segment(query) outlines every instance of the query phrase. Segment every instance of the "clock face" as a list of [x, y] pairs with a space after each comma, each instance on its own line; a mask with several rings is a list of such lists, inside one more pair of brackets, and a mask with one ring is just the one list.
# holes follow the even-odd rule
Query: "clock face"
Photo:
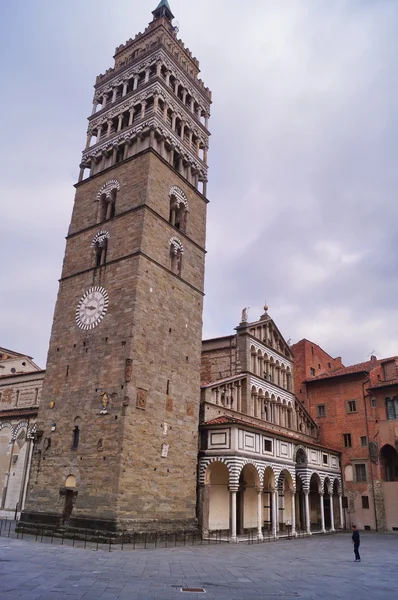
[[96, 286], [89, 289], [79, 301], [76, 311], [76, 322], [79, 328], [83, 330], [90, 330], [99, 325], [107, 312], [109, 300], [107, 291], [102, 287]]

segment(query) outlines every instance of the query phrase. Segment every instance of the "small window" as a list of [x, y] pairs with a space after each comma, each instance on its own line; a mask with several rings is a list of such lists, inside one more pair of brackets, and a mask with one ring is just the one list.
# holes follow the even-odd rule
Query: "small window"
[[327, 454], [323, 454], [323, 463], [324, 465], [328, 465], [328, 456]]
[[362, 496], [362, 508], [365, 509], [369, 509], [369, 497], [367, 496]]
[[311, 375], [311, 376], [315, 376], [316, 373], [314, 368], [312, 368], [310, 369]]
[[326, 415], [326, 408], [325, 404], [322, 404], [317, 406], [317, 417], [325, 417]]
[[371, 407], [374, 408], [377, 406], [377, 402], [375, 397], [372, 397], [370, 400]]
[[328, 366], [329, 370], [331, 368], [331, 364], [329, 361]]
[[389, 420], [397, 420], [398, 418], [398, 396], [397, 396], [392, 399], [388, 398], [386, 398], [386, 402], [387, 418]]
[[182, 243], [176, 238], [172, 238], [170, 241], [170, 252], [169, 256], [170, 264], [170, 269], [175, 275], [181, 276], [182, 270], [183, 248]]
[[347, 447], [352, 447], [352, 442], [351, 435], [350, 433], [346, 433], [342, 435], [344, 436], [343, 437], [344, 447], [349, 448]]
[[318, 365], [318, 369], [321, 369], [321, 365], [319, 363]]
[[78, 426], [75, 426], [73, 430], [73, 434], [72, 449], [75, 450], [77, 449], [79, 445], [80, 435], [80, 431]]
[[347, 496], [343, 496], [342, 501], [343, 509], [348, 509], [348, 498]]
[[356, 464], [355, 467], [355, 473], [356, 481], [359, 482], [366, 482], [367, 480], [366, 468], [366, 464]]
[[170, 203], [169, 220], [170, 224], [183, 232], [186, 232], [187, 220], [188, 208], [188, 204], [186, 196], [182, 189], [175, 185], [170, 191]]
[[368, 440], [367, 436], [361, 436], [360, 440], [361, 442], [361, 446], [363, 447], [367, 447], [368, 443]]
[[272, 441], [270, 440], [264, 439], [264, 452], [272, 452]]
[[346, 402], [346, 407], [347, 413], [353, 413], [357, 412], [356, 400], [351, 400]]

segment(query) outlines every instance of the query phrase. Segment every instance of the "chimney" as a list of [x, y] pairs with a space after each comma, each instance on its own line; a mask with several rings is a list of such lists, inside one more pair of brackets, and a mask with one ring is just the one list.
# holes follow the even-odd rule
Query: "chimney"
[[371, 355], [371, 360], [370, 358], [371, 362], [375, 363], [373, 362], [377, 362], [377, 357], [375, 355]]

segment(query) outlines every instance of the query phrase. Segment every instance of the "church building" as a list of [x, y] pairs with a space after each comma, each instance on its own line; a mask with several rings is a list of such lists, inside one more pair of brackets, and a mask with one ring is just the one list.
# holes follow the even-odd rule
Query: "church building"
[[307, 533], [333, 531], [344, 526], [340, 456], [339, 451], [320, 444], [319, 429], [301, 402], [295, 397], [293, 374], [295, 357], [269, 314], [267, 305], [258, 321], [248, 322], [248, 310], [243, 310], [241, 322], [233, 335], [204, 341], [202, 348], [202, 390], [200, 424], [201, 428], [199, 466], [200, 497], [199, 501], [202, 529], [205, 537], [220, 529], [232, 542], [251, 534], [262, 540], [264, 535], [280, 536], [295, 535], [298, 531]]
[[0, 517], [12, 518], [20, 512], [24, 506], [31, 463], [36, 422], [41, 396], [44, 374], [29, 356], [0, 347]]

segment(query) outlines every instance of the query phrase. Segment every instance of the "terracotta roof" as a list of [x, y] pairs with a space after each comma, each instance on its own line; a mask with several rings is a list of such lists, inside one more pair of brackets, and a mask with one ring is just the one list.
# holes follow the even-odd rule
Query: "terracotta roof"
[[270, 429], [265, 425], [255, 424], [245, 421], [242, 419], [237, 419], [233, 417], [223, 415], [202, 424], [205, 425], [219, 425], [234, 424], [245, 425], [253, 428], [267, 431], [270, 434], [276, 435], [276, 436], [280, 435], [288, 438], [301, 439], [301, 441], [312, 446], [326, 450], [329, 450], [339, 454], [341, 454], [341, 450], [340, 450], [326, 446], [323, 446], [317, 443], [312, 441], [304, 440], [303, 437], [310, 437], [305, 435], [298, 432], [292, 431], [293, 435], [285, 432], [281, 432]]
[[232, 423], [240, 423], [243, 421], [230, 417], [225, 416], [221, 416], [204, 423], [207, 425], [214, 425]]
[[379, 381], [374, 384], [370, 385], [368, 389], [372, 389], [390, 386], [398, 385], [398, 378], [391, 380], [387, 380]]
[[336, 377], [365, 372], [367, 373], [377, 366], [379, 366], [383, 363], [392, 360], [394, 360], [398, 357], [391, 357], [386, 359], [372, 360], [341, 368], [335, 371], [326, 373], [321, 375], [309, 378], [305, 380], [305, 383], [309, 383], [313, 381], [317, 381]]

